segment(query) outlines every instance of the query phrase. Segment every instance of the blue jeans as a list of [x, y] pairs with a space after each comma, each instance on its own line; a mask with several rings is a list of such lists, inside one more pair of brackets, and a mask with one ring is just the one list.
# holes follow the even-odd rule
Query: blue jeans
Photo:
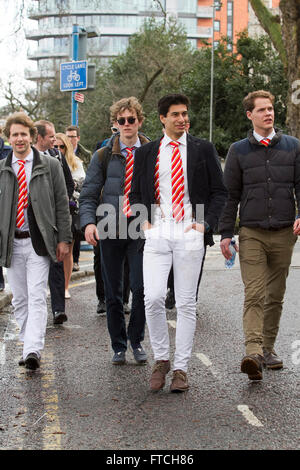
[[[128, 338], [133, 348], [137, 347], [144, 340], [145, 320], [144, 293], [143, 282], [143, 254], [137, 251], [137, 246], [138, 240], [127, 239], [111, 239], [101, 240], [100, 244], [102, 263], [102, 270], [105, 293], [107, 313], [107, 321], [113, 352], [126, 351], [127, 347]], [[128, 260], [130, 286], [132, 293], [132, 304], [130, 317], [127, 332], [123, 307], [123, 284], [124, 262], [126, 255]]]

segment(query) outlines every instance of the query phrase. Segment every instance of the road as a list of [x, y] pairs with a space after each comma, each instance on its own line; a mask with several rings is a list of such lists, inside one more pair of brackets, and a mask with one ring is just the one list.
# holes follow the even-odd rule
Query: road
[[[73, 282], [67, 309], [69, 320], [64, 326], [54, 326], [49, 313], [45, 348], [40, 369], [33, 373], [18, 366], [18, 360], [21, 355], [21, 346], [18, 342], [17, 327], [8, 307], [0, 316], [0, 364], [1, 368], [0, 387], [0, 449], [49, 450], [93, 449], [112, 450], [150, 450], [251, 449], [300, 449], [300, 330], [298, 297], [300, 276], [298, 261], [300, 250], [297, 243], [289, 278], [277, 350], [284, 360], [284, 368], [280, 371], [265, 371], [263, 382], [250, 382], [246, 376], [240, 373], [240, 362], [244, 353], [241, 315], [243, 300], [243, 290], [238, 264], [231, 270], [226, 270], [217, 246], [209, 250], [200, 289], [196, 333], [189, 373], [190, 390], [183, 394], [170, 394], [170, 373], [164, 391], [154, 394], [149, 391], [148, 382], [153, 361], [147, 330], [144, 346], [149, 353], [149, 363], [144, 366], [137, 366], [130, 351], [127, 355], [127, 364], [123, 366], [111, 366], [112, 353], [105, 318], [96, 315], [95, 283], [91, 276]], [[173, 349], [176, 327], [176, 309], [168, 312], [169, 332]]]

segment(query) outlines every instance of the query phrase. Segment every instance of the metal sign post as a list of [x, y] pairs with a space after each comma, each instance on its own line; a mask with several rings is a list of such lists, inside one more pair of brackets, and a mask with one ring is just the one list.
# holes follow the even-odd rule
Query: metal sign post
[[[72, 40], [72, 60], [77, 62], [78, 58], [79, 38], [79, 26], [77, 25], [73, 25]], [[71, 121], [72, 125], [74, 125], [78, 126], [78, 103], [75, 99], [75, 91], [72, 91], [71, 104]]]

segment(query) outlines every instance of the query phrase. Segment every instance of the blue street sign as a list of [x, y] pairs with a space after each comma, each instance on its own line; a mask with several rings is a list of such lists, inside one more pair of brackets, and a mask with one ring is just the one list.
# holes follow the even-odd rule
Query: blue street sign
[[74, 91], [87, 89], [88, 84], [87, 81], [87, 74], [88, 70], [87, 61], [86, 60], [82, 61], [77, 61], [65, 63], [60, 64], [60, 91]]

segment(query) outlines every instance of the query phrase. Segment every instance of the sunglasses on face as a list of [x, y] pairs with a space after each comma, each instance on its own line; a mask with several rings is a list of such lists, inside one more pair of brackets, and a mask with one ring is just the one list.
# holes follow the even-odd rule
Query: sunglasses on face
[[117, 120], [118, 124], [120, 125], [124, 125], [127, 120], [128, 124], [134, 124], [136, 120], [136, 118], [132, 116], [131, 116], [127, 118], [122, 117], [118, 119]]
[[54, 145], [54, 148], [59, 149], [57, 148], [61, 149], [64, 149], [65, 147], [65, 145]]

